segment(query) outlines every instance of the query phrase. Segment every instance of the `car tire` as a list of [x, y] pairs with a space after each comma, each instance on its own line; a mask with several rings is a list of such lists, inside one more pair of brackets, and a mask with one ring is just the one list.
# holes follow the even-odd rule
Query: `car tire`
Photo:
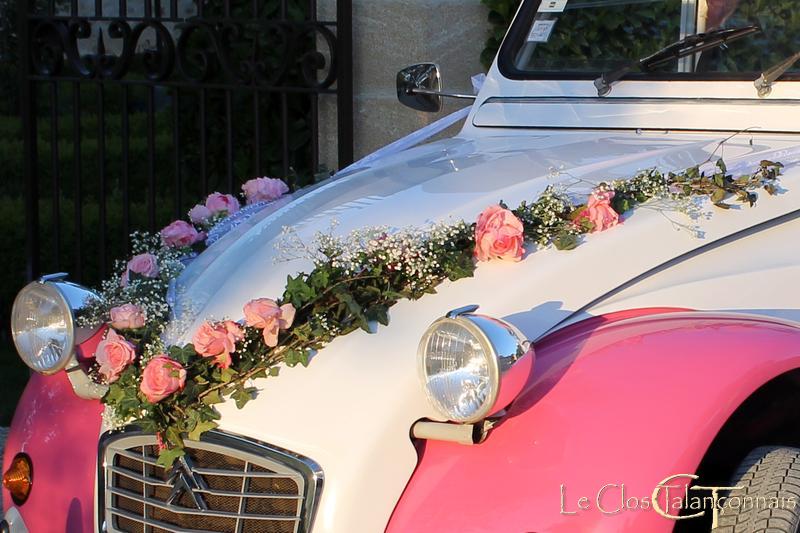
[[[742, 488], [729, 491], [720, 511], [717, 526], [711, 529], [713, 533], [800, 533], [800, 448], [765, 446], [752, 450], [739, 466], [732, 478], [729, 486]], [[767, 505], [752, 503], [748, 506], [742, 504], [747, 501], [754, 502], [767, 502]], [[769, 502], [777, 502], [777, 505], [769, 506]]]

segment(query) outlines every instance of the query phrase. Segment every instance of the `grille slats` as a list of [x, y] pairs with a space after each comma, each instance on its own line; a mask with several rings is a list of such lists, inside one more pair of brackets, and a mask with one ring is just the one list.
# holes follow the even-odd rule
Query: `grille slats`
[[[175, 505], [171, 505], [161, 502], [154, 498], [146, 498], [140, 495], [124, 489], [119, 489], [112, 487], [105, 488], [109, 493], [150, 506], [184, 515], [198, 515], [197, 511], [189, 509], [182, 509]], [[207, 516], [223, 518], [241, 518], [251, 520], [295, 521], [301, 520], [295, 516], [250, 514], [246, 514], [220, 511], [210, 509], [202, 511], [203, 516]]]
[[109, 532], [154, 533], [212, 533], [225, 532], [248, 533], [308, 533], [322, 479], [320, 468], [309, 460], [279, 449], [213, 431], [200, 442], [186, 442], [186, 455], [167, 470], [157, 464], [156, 436], [130, 431], [118, 434], [107, 434], [101, 443], [100, 502], [101, 519]]

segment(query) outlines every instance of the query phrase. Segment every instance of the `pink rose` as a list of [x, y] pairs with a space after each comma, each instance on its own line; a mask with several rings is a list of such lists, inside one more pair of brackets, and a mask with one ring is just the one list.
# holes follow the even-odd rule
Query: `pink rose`
[[180, 248], [190, 246], [199, 240], [200, 236], [196, 229], [190, 223], [180, 220], [176, 220], [161, 230], [160, 234], [163, 242], [167, 247]]
[[156, 257], [148, 252], [134, 256], [127, 264], [126, 270], [120, 283], [123, 287], [128, 285], [130, 273], [135, 273], [145, 277], [152, 278], [158, 275], [159, 269]]
[[587, 207], [580, 212], [575, 221], [578, 225], [582, 220], [589, 220], [594, 226], [591, 233], [603, 231], [615, 226], [619, 223], [619, 214], [611, 207], [610, 203], [616, 194], [612, 191], [594, 191], [590, 196], [588, 202]]
[[123, 370], [135, 360], [135, 347], [112, 329], [109, 329], [105, 338], [98, 343], [95, 353], [95, 358], [99, 366], [99, 371], [109, 384], [118, 379]]
[[140, 390], [149, 402], [156, 403], [183, 388], [186, 378], [186, 371], [180, 363], [171, 359], [162, 353], [149, 361], [142, 374], [142, 378]]
[[216, 214], [226, 212], [228, 216], [236, 213], [240, 207], [238, 200], [230, 194], [223, 194], [216, 192], [209, 195], [205, 203], [205, 207], [209, 209], [212, 214]]
[[515, 261], [521, 261], [524, 251], [523, 223], [509, 210], [498, 205], [494, 205], [489, 207], [480, 214], [475, 228], [475, 239], [476, 245], [474, 254], [479, 261], [487, 261], [493, 259], [507, 259]]
[[265, 344], [270, 347], [276, 347], [277, 343], [279, 330], [285, 330], [290, 327], [294, 319], [296, 310], [292, 304], [285, 304], [279, 307], [275, 301], [265, 298], [251, 300], [244, 307], [245, 322], [248, 326], [264, 330], [262, 331]]
[[136, 305], [128, 303], [123, 305], [111, 308], [110, 313], [111, 320], [110, 325], [116, 329], [135, 329], [143, 327], [145, 323], [145, 317], [142, 308]]
[[264, 201], [272, 201], [277, 199], [290, 190], [283, 180], [265, 177], [261, 177], [250, 180], [243, 184], [242, 189], [246, 197], [248, 205]]
[[216, 323], [204, 322], [193, 336], [193, 344], [196, 352], [203, 357], [211, 357], [215, 358], [214, 363], [219, 367], [224, 369], [230, 367], [232, 361], [230, 356], [235, 350], [235, 343], [244, 339], [244, 334], [241, 328], [234, 322], [228, 320]]
[[188, 215], [192, 223], [197, 224], [202, 224], [206, 223], [208, 219], [213, 215], [210, 209], [204, 205], [200, 204], [196, 204], [188, 213]]

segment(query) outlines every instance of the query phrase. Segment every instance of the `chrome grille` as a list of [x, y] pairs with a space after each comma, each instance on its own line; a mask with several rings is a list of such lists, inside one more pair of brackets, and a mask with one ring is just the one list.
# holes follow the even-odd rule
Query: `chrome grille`
[[219, 432], [208, 432], [200, 442], [186, 441], [186, 456], [167, 469], [156, 464], [157, 442], [154, 435], [129, 430], [108, 433], [101, 439], [98, 500], [99, 520], [107, 532], [152, 533], [229, 533], [303, 533], [309, 531], [313, 514], [322, 483], [321, 469], [310, 460], [271, 446]]

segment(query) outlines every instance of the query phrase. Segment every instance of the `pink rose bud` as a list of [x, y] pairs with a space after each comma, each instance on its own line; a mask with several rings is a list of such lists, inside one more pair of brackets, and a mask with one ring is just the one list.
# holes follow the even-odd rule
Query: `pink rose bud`
[[114, 328], [119, 330], [126, 329], [135, 329], [143, 327], [145, 323], [145, 317], [142, 308], [136, 305], [128, 303], [123, 305], [111, 308], [110, 313], [111, 320], [110, 325]]
[[152, 278], [157, 276], [159, 272], [159, 269], [156, 257], [148, 252], [134, 256], [127, 264], [126, 270], [120, 283], [123, 287], [128, 285], [130, 273], [135, 273], [145, 277]]
[[245, 322], [248, 326], [263, 330], [262, 332], [265, 344], [270, 347], [277, 347], [279, 331], [288, 329], [293, 322], [296, 310], [292, 304], [285, 304], [279, 307], [276, 302], [270, 299], [264, 298], [251, 300], [244, 307]]
[[109, 383], [115, 382], [124, 369], [128, 367], [136, 359], [135, 346], [126, 340], [112, 329], [109, 329], [105, 338], [98, 343], [95, 353], [95, 358], [99, 366], [99, 372], [106, 380]]
[[196, 352], [203, 357], [210, 358], [215, 358], [214, 363], [220, 368], [226, 368], [230, 367], [232, 361], [230, 356], [235, 350], [235, 344], [244, 339], [244, 333], [237, 323], [230, 320], [216, 323], [204, 322], [193, 336], [193, 344]]
[[174, 248], [180, 248], [190, 246], [199, 240], [200, 236], [196, 229], [190, 223], [180, 220], [176, 220], [160, 231], [162, 241], [166, 246]]
[[288, 187], [282, 180], [266, 177], [262, 177], [249, 180], [242, 186], [242, 190], [246, 196], [247, 204], [252, 204], [260, 202], [276, 200], [289, 191]]
[[192, 223], [197, 224], [204, 224], [212, 215], [211, 210], [204, 205], [200, 204], [196, 204], [188, 213], [188, 215]]
[[142, 378], [140, 390], [149, 402], [156, 403], [162, 400], [177, 391], [182, 389], [185, 383], [186, 377], [186, 371], [180, 363], [171, 359], [162, 353], [149, 361], [142, 374]]
[[476, 224], [475, 235], [476, 246], [474, 253], [476, 258], [480, 261], [487, 261], [493, 259], [503, 259], [515, 261], [521, 261], [524, 251], [523, 223], [509, 210], [498, 205], [494, 205], [489, 207], [480, 214]]
[[581, 211], [574, 221], [579, 225], [582, 220], [589, 220], [594, 226], [591, 233], [603, 231], [615, 226], [619, 223], [619, 215], [610, 204], [615, 195], [614, 191], [595, 191], [590, 196], [586, 208]]
[[216, 214], [225, 212], [227, 215], [231, 215], [237, 212], [240, 208], [239, 202], [236, 198], [229, 194], [223, 194], [216, 192], [209, 195], [205, 203], [205, 207], [209, 209], [212, 214]]

